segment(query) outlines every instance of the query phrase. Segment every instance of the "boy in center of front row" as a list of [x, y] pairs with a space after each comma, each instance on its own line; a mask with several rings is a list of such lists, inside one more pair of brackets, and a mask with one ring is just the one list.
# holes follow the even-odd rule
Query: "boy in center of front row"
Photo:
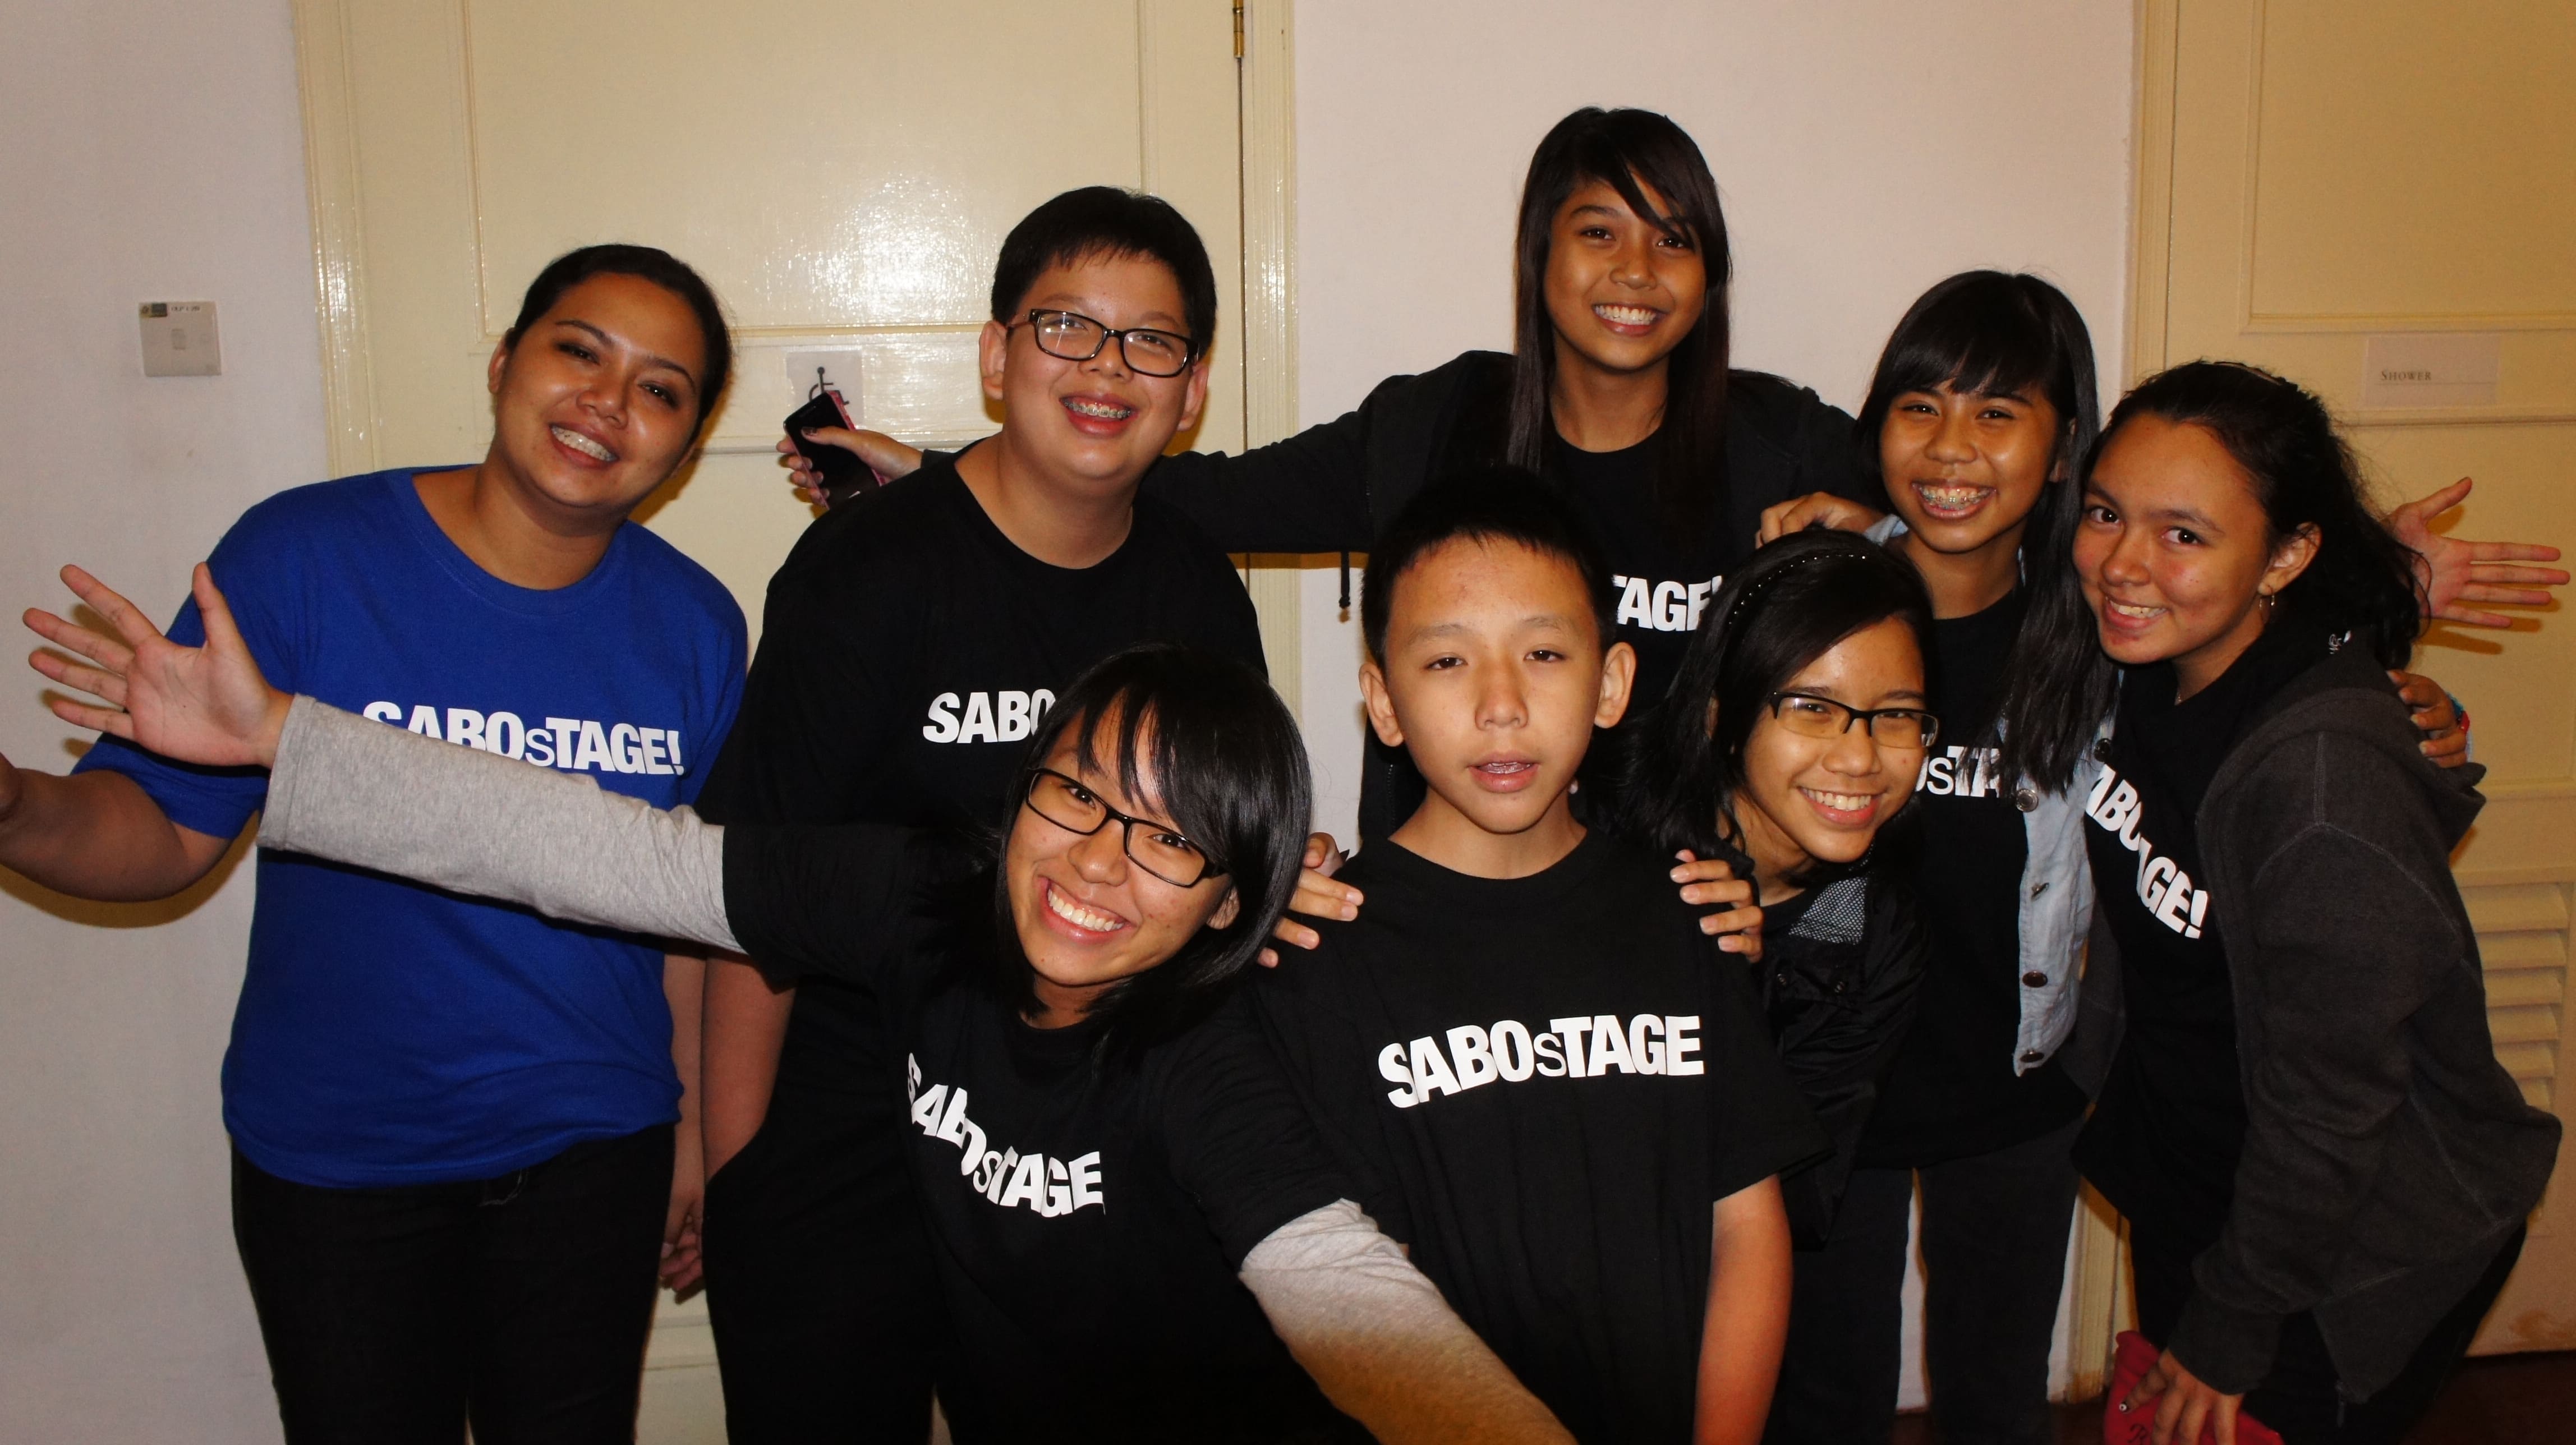
[[1791, 1241], [1776, 1176], [1823, 1153], [1826, 1140], [1780, 1068], [1743, 972], [1704, 935], [1650, 850], [1585, 832], [1568, 803], [1593, 730], [1619, 721], [1635, 659], [1612, 635], [1599, 554], [1564, 501], [1527, 474], [1497, 469], [1435, 485], [1407, 508], [1370, 556], [1363, 606], [1366, 708], [1379, 737], [1410, 752], [1431, 790], [1409, 821], [1340, 874], [1369, 898], [1356, 923], [1318, 922], [1322, 943], [1257, 981], [1258, 1015], [1330, 1147], [1361, 1185], [1365, 1206], [1495, 1352], [1583, 1440], [1752, 1441], [1759, 1437], [1787, 1325]]

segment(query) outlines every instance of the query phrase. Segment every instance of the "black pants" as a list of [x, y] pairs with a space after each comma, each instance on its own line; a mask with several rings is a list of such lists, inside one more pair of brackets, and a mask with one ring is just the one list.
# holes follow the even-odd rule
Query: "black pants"
[[847, 1129], [775, 1110], [760, 1132], [708, 1181], [704, 1243], [707, 1289], [732, 1445], [922, 1445], [928, 1436], [931, 1386], [948, 1337], [929, 1245], [908, 1175], [881, 1162], [885, 1150]]
[[1920, 1190], [1926, 1291], [1924, 1334], [1930, 1404], [1942, 1439], [1952, 1445], [2046, 1445], [2055, 1438], [2046, 1387], [2078, 1179], [2069, 1154], [2081, 1121], [2007, 1149], [1920, 1168], [1855, 1170], [1825, 1247], [1797, 1252], [1787, 1349], [1764, 1440], [1772, 1445], [1885, 1445], [1894, 1424], [1901, 1367], [1902, 1291], [1914, 1197]]
[[632, 1441], [673, 1163], [673, 1129], [666, 1124], [634, 1135], [579, 1144], [537, 1166], [485, 1181], [383, 1189], [326, 1189], [278, 1179], [233, 1153], [234, 1232], [254, 1299], [289, 1445], [459, 1445], [470, 1418], [476, 1445]]
[[[2426, 1412], [2466, 1352], [2482, 1319], [2501, 1291], [2523, 1247], [2525, 1230], [2518, 1225], [2475, 1285], [2436, 1324], [2396, 1379], [2363, 1402], [2342, 1399], [2339, 1379], [2313, 1316], [2303, 1311], [2284, 1322], [2271, 1371], [2244, 1399], [2243, 1409], [2280, 1433], [2287, 1445], [2397, 1445]], [[2193, 1289], [2192, 1264], [2204, 1246], [2131, 1222], [2130, 1247], [2141, 1333], [2158, 1344], [2168, 1340]]]

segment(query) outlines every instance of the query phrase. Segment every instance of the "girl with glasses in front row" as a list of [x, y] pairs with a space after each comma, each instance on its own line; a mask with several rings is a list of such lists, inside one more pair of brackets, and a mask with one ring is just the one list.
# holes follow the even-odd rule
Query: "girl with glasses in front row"
[[1113, 655], [1075, 679], [1033, 736], [994, 859], [960, 868], [909, 830], [869, 825], [714, 827], [511, 762], [437, 744], [265, 686], [205, 568], [196, 583], [210, 645], [180, 650], [84, 574], [67, 574], [141, 654], [39, 614], [40, 631], [109, 668], [45, 667], [134, 711], [63, 710], [175, 757], [272, 769], [264, 847], [401, 873], [456, 892], [489, 894], [566, 919], [743, 950], [784, 974], [833, 973], [876, 990], [908, 1065], [913, 1173], [954, 1343], [938, 1389], [959, 1441], [1571, 1440], [1358, 1207], [1272, 1058], [1227, 1047], [1215, 1016], [1248, 1003], [1233, 990], [1291, 895], [1311, 794], [1295, 723], [1258, 675], [1216, 655], [1156, 644]]

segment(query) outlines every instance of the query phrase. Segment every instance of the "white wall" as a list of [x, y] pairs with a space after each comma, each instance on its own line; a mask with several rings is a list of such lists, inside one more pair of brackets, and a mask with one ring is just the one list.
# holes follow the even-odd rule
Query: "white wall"
[[[1859, 405], [1880, 345], [1909, 302], [1935, 280], [1972, 266], [2037, 271], [2063, 286], [2089, 320], [2111, 400], [2120, 382], [2131, 189], [2133, 7], [2101, 0], [1853, 0], [1826, 6], [1763, 0], [1417, 0], [1297, 0], [1295, 17], [1300, 407], [1308, 423], [1339, 415], [1384, 376], [1428, 368], [1468, 348], [1510, 349], [1511, 235], [1520, 183], [1536, 141], [1564, 113], [1586, 104], [1639, 106], [1669, 113], [1701, 143], [1723, 192], [1733, 248], [1737, 364], [1789, 375], [1847, 409]], [[1338, 620], [1333, 572], [1304, 576], [1301, 696], [1327, 830], [1350, 838], [1357, 792], [1357, 627]], [[1920, 1382], [1909, 1372], [1906, 1403], [1920, 1403]]]
[[[53, 568], [76, 559], [166, 616], [184, 592], [186, 570], [251, 501], [324, 474], [323, 424], [292, 36], [286, 0], [0, 0], [0, 393], [0, 595], [8, 608], [69, 605]], [[149, 908], [99, 908], [51, 898], [0, 874], [0, 1162], [0, 1276], [0, 1441], [238, 1441], [278, 1438], [264, 1362], [231, 1240], [216, 1078], [247, 936], [249, 868], [183, 901]], [[221, 306], [224, 376], [148, 380], [141, 375], [135, 305], [147, 299], [215, 300]], [[81, 735], [35, 707], [42, 680], [23, 670], [0, 686], [0, 750], [22, 765], [60, 772]]]

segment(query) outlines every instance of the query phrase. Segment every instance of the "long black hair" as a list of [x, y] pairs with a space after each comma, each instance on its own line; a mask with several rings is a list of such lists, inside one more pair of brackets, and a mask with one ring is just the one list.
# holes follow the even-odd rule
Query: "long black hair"
[[[1612, 186], [1635, 214], [1689, 243], [1703, 259], [1708, 284], [1700, 320], [1669, 355], [1656, 490], [1658, 510], [1674, 525], [1694, 525], [1720, 507], [1725, 485], [1723, 448], [1730, 346], [1727, 288], [1731, 275], [1731, 253], [1717, 186], [1697, 145], [1669, 117], [1645, 110], [1585, 108], [1564, 117], [1541, 141], [1530, 162], [1519, 209], [1515, 256], [1515, 339], [1509, 386], [1506, 460], [1544, 474], [1549, 447], [1559, 444], [1550, 409], [1556, 362], [1555, 327], [1546, 305], [1546, 276], [1556, 214], [1576, 190], [1595, 181]], [[1667, 214], [1648, 202], [1648, 187], [1673, 209]]]
[[2332, 633], [2349, 632], [2389, 669], [2405, 667], [2424, 622], [2426, 606], [2414, 551], [2392, 537], [2369, 505], [2352, 455], [2321, 400], [2279, 375], [2243, 363], [2202, 361], [2174, 367], [2147, 380], [2120, 403], [2103, 435], [2104, 446], [2129, 422], [2146, 415], [2203, 428], [2215, 438], [2246, 475], [2267, 517], [2267, 544], [2277, 546], [2304, 527], [2316, 528], [2318, 549], [2305, 570], [2278, 594], [2281, 609]]
[[705, 374], [697, 379], [697, 409], [691, 439], [702, 436], [729, 380], [733, 357], [730, 328], [713, 290], [694, 269], [667, 252], [653, 247], [619, 243], [581, 247], [554, 259], [530, 282], [517, 317], [504, 335], [504, 347], [513, 351], [524, 334], [574, 286], [599, 275], [623, 275], [646, 281], [675, 296], [689, 308], [701, 332]]
[[[1077, 727], [1080, 766], [1116, 775], [1128, 795], [1157, 797], [1173, 825], [1209, 854], [1213, 871], [1199, 886], [1236, 889], [1239, 907], [1231, 925], [1199, 929], [1167, 961], [1102, 989], [1088, 1013], [1108, 1021], [1098, 1057], [1130, 1057], [1144, 1046], [1179, 1033], [1206, 1015], [1260, 951], [1291, 897], [1302, 865], [1312, 794], [1306, 753], [1293, 717], [1262, 677], [1229, 658], [1179, 645], [1147, 644], [1113, 654], [1080, 673], [1051, 708], [1030, 739], [1025, 767], [1036, 767]], [[1036, 1008], [1035, 973], [1016, 937], [1007, 870], [999, 870], [992, 898], [999, 986], [1005, 1001], [1024, 1013]], [[1024, 789], [1015, 786], [1002, 832], [1017, 823]]]
[[[1993, 717], [1944, 719], [1953, 737], [1994, 744], [1999, 720], [2005, 776], [2029, 775], [2045, 787], [2062, 790], [2107, 705], [2107, 676], [2091, 676], [2091, 614], [2071, 573], [2070, 546], [2082, 512], [2079, 469], [2101, 431], [2096, 369], [2090, 334], [2078, 309], [2060, 289], [2037, 276], [1982, 270], [1954, 274], [1927, 290], [1900, 320], [1883, 351], [1858, 420], [1857, 437], [1864, 454], [1875, 456], [1887, 414], [1901, 394], [1944, 387], [1970, 395], [2027, 395], [2046, 400], [2059, 424], [2049, 479], [2024, 526], [2021, 547], [2029, 606], [2003, 672], [2004, 683]], [[2079, 639], [2082, 656], [2066, 640]]]
[[1742, 838], [1733, 802], [1746, 780], [1744, 749], [1775, 691], [1846, 638], [1888, 618], [1900, 619], [1912, 632], [1928, 673], [1934, 659], [1932, 606], [1920, 577], [1903, 559], [1858, 535], [1819, 528], [1789, 534], [1761, 548], [1729, 576], [1710, 604], [1708, 621], [1694, 638], [1663, 705], [1642, 720], [1618, 799], [1617, 831], [1666, 851], [1689, 848], [1702, 857], [1726, 857], [1736, 862], [1739, 877], [1751, 879], [1750, 861], [1734, 840]]

